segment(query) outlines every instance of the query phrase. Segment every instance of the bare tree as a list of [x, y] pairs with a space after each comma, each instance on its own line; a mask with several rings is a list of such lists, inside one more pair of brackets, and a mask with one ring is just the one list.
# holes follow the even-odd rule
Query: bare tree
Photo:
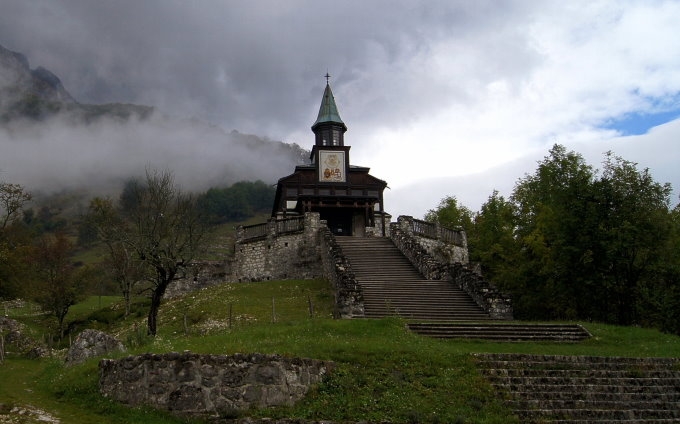
[[155, 335], [157, 330], [157, 313], [166, 290], [172, 281], [182, 276], [202, 248], [205, 235], [205, 226], [194, 199], [191, 195], [184, 193], [175, 185], [172, 173], [147, 170], [145, 183], [134, 180], [127, 184], [124, 208], [114, 208], [111, 202], [95, 198], [90, 209], [98, 214], [100, 218], [95, 221], [100, 233], [112, 240], [110, 251], [113, 261], [122, 264], [120, 270], [132, 263], [132, 254], [142, 267], [148, 269], [152, 275], [151, 303], [148, 316], [148, 334]]
[[26, 191], [21, 185], [2, 182], [0, 182], [0, 210], [2, 211], [2, 215], [0, 218], [0, 229], [4, 228], [19, 215], [24, 205], [32, 199], [32, 195]]
[[132, 294], [137, 283], [145, 278], [144, 274], [143, 263], [138, 259], [133, 245], [130, 241], [130, 226], [123, 218], [110, 199], [95, 198], [90, 202], [89, 213], [86, 218], [96, 230], [98, 239], [106, 245], [109, 255], [109, 259], [105, 265], [111, 278], [117, 282], [124, 299], [125, 309], [125, 316], [129, 315], [131, 307]]

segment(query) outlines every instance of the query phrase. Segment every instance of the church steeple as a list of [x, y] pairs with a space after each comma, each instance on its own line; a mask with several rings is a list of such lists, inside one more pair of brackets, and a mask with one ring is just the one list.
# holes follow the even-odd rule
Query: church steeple
[[317, 119], [311, 128], [316, 136], [315, 146], [344, 146], [344, 134], [348, 129], [340, 117], [328, 80], [330, 76], [326, 73], [327, 83], [323, 95]]

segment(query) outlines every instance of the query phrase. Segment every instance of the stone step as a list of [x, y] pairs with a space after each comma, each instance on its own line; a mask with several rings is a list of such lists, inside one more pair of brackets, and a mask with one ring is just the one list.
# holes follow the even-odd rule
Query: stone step
[[[450, 312], [444, 314], [420, 313], [416, 311], [411, 311], [408, 313], [395, 313], [391, 311], [387, 311], [376, 313], [366, 312], [365, 314], [365, 318], [382, 318], [392, 316], [398, 316], [405, 319], [412, 320], [444, 321], [450, 322], [451, 321], [463, 321], [467, 322], [472, 321], [481, 321], [490, 318], [482, 316], [475, 316], [463, 313], [454, 313]], [[504, 341], [503, 339], [498, 341]]]
[[649, 358], [615, 357], [572, 356], [554, 355], [503, 354], [478, 354], [474, 355], [480, 363], [484, 363], [486, 368], [497, 368], [504, 369], [515, 368], [528, 369], [532, 368], [541, 369], [549, 368], [554, 369], [591, 369], [595, 366], [600, 369], [636, 370], [655, 369], [662, 367], [666, 369], [680, 369], [680, 359], [672, 358]]
[[632, 401], [614, 400], [562, 400], [540, 399], [531, 399], [529, 400], [510, 400], [505, 403], [514, 410], [529, 409], [541, 409], [562, 410], [566, 409], [570, 410], [577, 409], [602, 410], [670, 410], [680, 411], [680, 402], [653, 399], [649, 400], [636, 400]]
[[522, 419], [536, 419], [541, 418], [540, 422], [553, 422], [553, 420], [570, 420], [568, 422], [574, 422], [571, 420], [603, 420], [610, 423], [622, 420], [632, 420], [637, 423], [640, 420], [650, 420], [665, 419], [680, 420], [680, 411], [676, 410], [654, 409], [637, 410], [627, 409], [612, 410], [610, 409], [577, 409], [528, 409], [514, 410], [514, 413]]
[[[587, 375], [593, 377], [599, 376], [613, 378], [634, 378], [642, 375], [639, 370], [627, 369], [608, 370], [604, 369], [590, 369], [581, 368], [577, 369], [550, 369], [550, 375], [558, 377], [580, 376]], [[492, 369], [484, 371], [486, 374], [493, 377], [506, 378], [514, 377], [519, 378], [528, 378], [542, 376], [546, 373], [547, 369]], [[677, 371], [652, 369], [644, 372], [644, 376], [654, 378], [672, 378], [677, 376]]]
[[364, 238], [338, 237], [337, 240], [349, 262], [353, 273], [363, 292], [365, 317], [370, 318], [398, 315], [408, 319], [439, 321], [488, 320], [488, 314], [481, 308], [464, 292], [447, 281], [424, 279], [420, 273], [388, 238]]
[[[618, 424], [680, 424], [680, 419], [669, 418], [669, 419], [658, 418], [656, 419], [619, 419], [615, 421]], [[567, 419], [563, 420], [559, 419], [553, 419], [548, 422], [551, 424], [611, 424], [613, 421], [606, 419]], [[544, 419], [539, 422], [546, 422]]]
[[[581, 326], [556, 325], [506, 324], [487, 323], [482, 324], [438, 323], [408, 323], [409, 329], [419, 334], [440, 338], [459, 338], [492, 339], [507, 341], [536, 341], [543, 340], [571, 342], [580, 341], [590, 336]], [[493, 374], [489, 377], [507, 378], [507, 375], [497, 376]]]
[[539, 400], [543, 399], [548, 400], [569, 400], [573, 401], [582, 400], [622, 401], [624, 402], [651, 401], [680, 402], [680, 393], [673, 391], [669, 392], [665, 387], [650, 386], [641, 388], [637, 387], [632, 391], [624, 391], [629, 389], [620, 385], [614, 385], [610, 386], [602, 386], [598, 388], [590, 387], [570, 387], [565, 390], [565, 385], [561, 391], [523, 391], [519, 390], [513, 391], [513, 395], [516, 399]]
[[506, 399], [506, 403], [523, 422], [580, 423], [641, 422], [659, 423], [672, 422], [680, 423], [680, 358], [634, 358], [546, 355], [502, 354], [476, 354], [479, 369], [500, 395]]

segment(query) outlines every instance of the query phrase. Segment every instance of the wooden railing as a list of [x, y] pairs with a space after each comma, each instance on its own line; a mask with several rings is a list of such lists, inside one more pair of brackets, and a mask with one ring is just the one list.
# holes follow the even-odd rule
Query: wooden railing
[[272, 220], [265, 223], [246, 226], [242, 227], [243, 231], [240, 235], [239, 242], [255, 240], [267, 237], [270, 234], [275, 236], [297, 232], [300, 232], [304, 230], [304, 217], [295, 217], [278, 220]]
[[304, 217], [294, 217], [275, 221], [276, 223], [276, 230], [277, 234], [282, 234], [295, 232], [299, 232], [304, 230]]
[[248, 240], [266, 237], [267, 233], [268, 223], [264, 223], [262, 224], [258, 224], [246, 226], [243, 226], [243, 235], [242, 240]]
[[412, 230], [414, 234], [436, 240], [440, 240], [448, 244], [452, 244], [462, 246], [464, 242], [464, 238], [461, 230], [455, 230], [438, 226], [434, 223], [416, 219], [412, 219]]

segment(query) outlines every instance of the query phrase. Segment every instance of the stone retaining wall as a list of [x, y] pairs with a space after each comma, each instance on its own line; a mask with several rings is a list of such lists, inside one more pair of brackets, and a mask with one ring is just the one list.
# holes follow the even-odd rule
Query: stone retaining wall
[[322, 252], [321, 257], [323, 273], [325, 278], [332, 283], [335, 290], [334, 318], [348, 318], [365, 317], [363, 298], [363, 292], [355, 277], [348, 260], [344, 255], [333, 234], [328, 228], [324, 226], [319, 230], [318, 243]]
[[317, 233], [321, 225], [318, 213], [309, 213], [299, 219], [304, 221], [299, 230], [282, 233], [278, 231], [281, 222], [274, 219], [262, 225], [263, 235], [259, 237], [248, 238], [244, 236], [244, 226], [238, 229], [235, 247], [235, 259], [230, 280], [242, 282], [262, 281], [276, 279], [300, 279], [319, 278], [322, 274], [320, 266], [319, 251], [317, 247]]
[[186, 352], [182, 353], [147, 354], [115, 360], [105, 359], [100, 362], [100, 391], [104, 396], [132, 406], [146, 405], [182, 415], [201, 416], [233, 416], [236, 412], [245, 411], [253, 407], [260, 408], [283, 405], [292, 405], [306, 394], [312, 385], [320, 383], [333, 367], [333, 362], [258, 354], [212, 355], [202, 355]]
[[422, 274], [426, 279], [449, 280], [465, 291], [472, 299], [494, 319], [513, 320], [513, 311], [510, 297], [502, 293], [493, 285], [470, 269], [459, 263], [448, 264], [438, 260], [423, 247], [419, 239], [412, 234], [409, 225], [404, 225], [403, 217], [399, 217], [398, 222], [391, 224], [390, 234], [394, 243], [400, 250]]

